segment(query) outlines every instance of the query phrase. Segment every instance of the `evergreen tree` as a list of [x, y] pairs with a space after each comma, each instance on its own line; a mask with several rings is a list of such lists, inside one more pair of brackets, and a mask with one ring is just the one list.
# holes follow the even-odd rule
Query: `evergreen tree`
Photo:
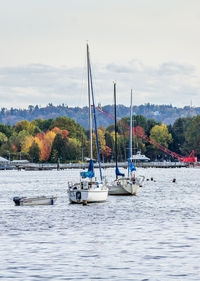
[[34, 141], [29, 150], [29, 155], [32, 161], [33, 162], [37, 162], [35, 163], [39, 162], [40, 154], [40, 150], [38, 144], [35, 142]]

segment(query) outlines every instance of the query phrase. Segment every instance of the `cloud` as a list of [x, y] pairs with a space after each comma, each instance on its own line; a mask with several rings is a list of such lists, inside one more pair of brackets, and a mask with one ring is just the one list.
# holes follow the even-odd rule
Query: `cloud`
[[[180, 64], [175, 62], [166, 62], [156, 67], [145, 66], [141, 61], [133, 60], [125, 64], [117, 64], [93, 65], [93, 71], [94, 85], [96, 102], [100, 102], [104, 105], [113, 103], [113, 81], [117, 81], [117, 103], [122, 104], [129, 105], [130, 95], [131, 88], [134, 93], [134, 103], [138, 105], [146, 103], [163, 104], [171, 104], [177, 106], [182, 106], [189, 105], [192, 99], [194, 105], [200, 106], [200, 80], [193, 65]], [[70, 106], [83, 106], [87, 104], [87, 91], [86, 87], [87, 83], [86, 75], [86, 71], [78, 67], [69, 67], [65, 66], [59, 67], [40, 64], [31, 64], [29, 65], [0, 68], [0, 93], [1, 107], [11, 108], [10, 107], [22, 108], [37, 104], [43, 106], [52, 103], [56, 105], [63, 103]]]

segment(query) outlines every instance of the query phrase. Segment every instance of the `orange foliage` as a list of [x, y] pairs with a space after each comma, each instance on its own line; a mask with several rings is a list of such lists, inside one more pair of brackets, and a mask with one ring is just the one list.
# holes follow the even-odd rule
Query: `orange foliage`
[[[68, 139], [69, 132], [66, 130], [62, 130], [56, 127], [54, 127], [50, 132], [49, 130], [45, 133], [38, 133], [35, 137], [31, 136], [27, 136], [24, 140], [24, 142], [22, 145], [22, 151], [27, 152], [28, 152], [31, 146], [34, 141], [37, 143], [40, 150], [40, 160], [44, 161], [48, 161], [51, 151], [54, 139], [56, 135], [57, 134], [61, 134], [63, 137]], [[15, 148], [13, 144], [13, 150], [18, 148]]]
[[44, 134], [42, 133], [38, 133], [35, 138], [35, 141], [38, 145], [40, 149], [40, 160], [47, 161], [49, 159], [53, 142], [56, 135], [56, 133], [52, 131], [48, 131]]
[[52, 133], [53, 132], [56, 134], [62, 134], [62, 130], [57, 127], [55, 127], [52, 129]]

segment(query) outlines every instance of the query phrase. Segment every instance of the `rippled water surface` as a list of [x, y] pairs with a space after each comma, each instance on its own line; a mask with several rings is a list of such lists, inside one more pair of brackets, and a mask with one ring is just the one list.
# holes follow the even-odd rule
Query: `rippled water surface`
[[[79, 170], [51, 171], [0, 171], [0, 249], [1, 253], [0, 268], [0, 280], [7, 280], [87, 280], [188, 280], [200, 280], [200, 197], [199, 193], [200, 189], [199, 177], [200, 169], [186, 168], [179, 169], [138, 169], [139, 174], [145, 175], [146, 179], [153, 177], [153, 181], [145, 181], [145, 185], [140, 189], [136, 197], [109, 197], [106, 203], [86, 205], [69, 205], [66, 189], [68, 181], [76, 182], [79, 178]], [[16, 196], [32, 196], [57, 194], [58, 198], [54, 206], [15, 207], [12, 198]], [[108, 169], [103, 172], [108, 177], [113, 178], [113, 169]], [[171, 182], [176, 177], [176, 183]]]

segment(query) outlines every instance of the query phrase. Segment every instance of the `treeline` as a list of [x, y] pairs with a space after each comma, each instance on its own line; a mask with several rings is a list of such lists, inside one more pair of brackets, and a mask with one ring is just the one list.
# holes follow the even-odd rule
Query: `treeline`
[[[12, 126], [0, 123], [0, 155], [10, 160], [17, 159], [27, 159], [32, 162], [50, 162], [55, 163], [59, 161], [63, 163], [75, 161], [82, 161], [88, 156], [89, 144], [89, 132], [71, 118], [65, 117], [58, 117], [55, 119], [37, 119], [31, 122], [26, 120], [21, 121]], [[179, 154], [188, 155], [194, 149], [197, 156], [200, 157], [200, 115], [193, 117], [178, 118], [173, 125], [166, 125], [153, 119], [148, 119], [141, 115], [134, 115], [133, 143], [134, 151], [140, 150], [144, 154], [152, 160], [173, 160], [171, 157], [160, 150], [143, 139], [138, 137], [138, 135], [145, 135], [161, 145]], [[98, 134], [100, 150], [102, 161], [106, 162], [115, 160], [114, 125], [110, 125], [106, 127], [100, 126], [98, 129]], [[127, 161], [129, 150], [129, 117], [123, 117], [118, 123], [118, 128], [117, 132], [119, 161]], [[95, 134], [93, 134], [93, 154], [97, 159], [97, 151], [95, 143]]]
[[[70, 107], [64, 104], [55, 106], [50, 102], [46, 107], [42, 107], [38, 105], [31, 105], [26, 109], [21, 109], [13, 108], [9, 109], [3, 108], [0, 109], [0, 123], [14, 125], [18, 122], [24, 120], [32, 121], [39, 118], [42, 119], [50, 119], [65, 116], [73, 119], [86, 129], [89, 127], [88, 118], [85, 118], [88, 113], [88, 107], [79, 108], [81, 107]], [[148, 120], [152, 118], [167, 125], [172, 124], [180, 117], [195, 116], [200, 114], [200, 107], [196, 107], [186, 106], [182, 108], [175, 107], [171, 105], [158, 105], [147, 103], [147, 104], [136, 106], [135, 104], [133, 107], [133, 111], [135, 115], [144, 115]], [[112, 124], [112, 120], [108, 117], [100, 112], [97, 111], [97, 115], [99, 126], [107, 127], [108, 125]], [[119, 118], [121, 118], [129, 116], [129, 107], [122, 105], [117, 105], [117, 113]], [[108, 105], [101, 107], [109, 113], [113, 115], [114, 111], [113, 105]]]

